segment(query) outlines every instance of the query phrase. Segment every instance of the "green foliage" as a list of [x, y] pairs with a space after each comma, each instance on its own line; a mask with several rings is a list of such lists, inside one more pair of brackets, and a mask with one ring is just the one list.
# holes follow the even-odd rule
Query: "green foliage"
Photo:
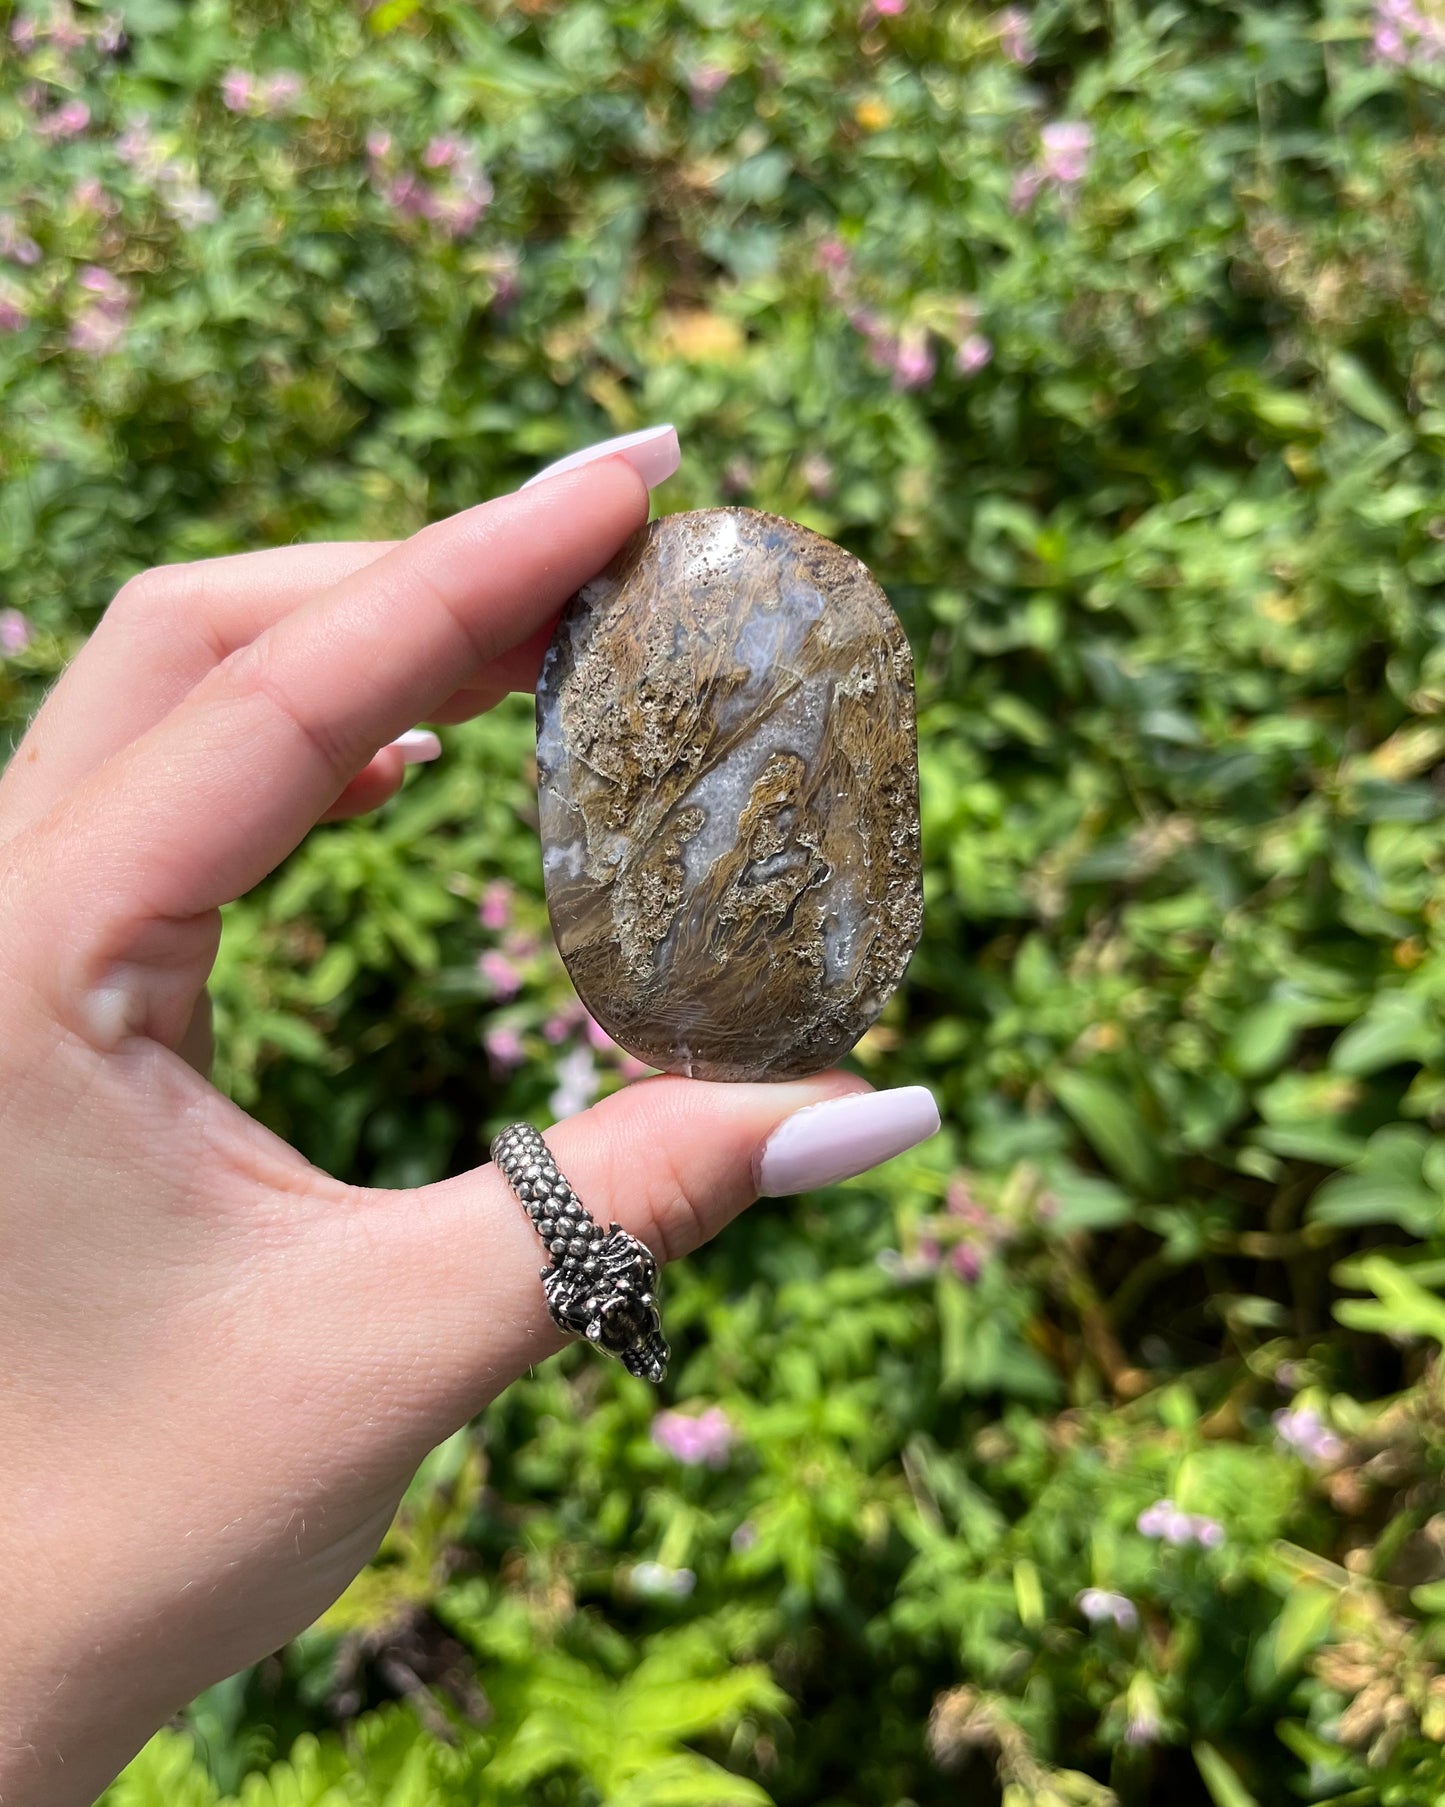
[[[1445, 1338], [1445, 806], [1445, 231], [1440, 62], [1373, 46], [1367, 0], [1041, 0], [1024, 21], [984, 4], [859, 11], [853, 0], [381, 0], [124, 0], [121, 47], [88, 3], [69, 33], [11, 5], [0, 116], [0, 719], [16, 730], [124, 578], [147, 565], [309, 538], [401, 535], [596, 437], [670, 417], [686, 450], [667, 508], [740, 499], [802, 519], [860, 552], [894, 596], [918, 655], [928, 927], [906, 989], [855, 1055], [873, 1079], [934, 1085], [948, 1125], [936, 1144], [823, 1198], [768, 1205], [672, 1277], [678, 1402], [725, 1411], [734, 1441], [722, 1466], [682, 1467], [649, 1433], [655, 1404], [626, 1377], [564, 1354], [428, 1463], [374, 1567], [293, 1649], [208, 1695], [140, 1757], [108, 1799], [141, 1802], [917, 1803], [1422, 1802], [1445, 1792], [1442, 1342]], [[575, 1108], [631, 1071], [579, 1016], [545, 929], [529, 787], [530, 713], [520, 700], [463, 729], [374, 821], [325, 829], [229, 917], [215, 987], [224, 1085], [331, 1170], [394, 1186], [464, 1168], [503, 1120]]]

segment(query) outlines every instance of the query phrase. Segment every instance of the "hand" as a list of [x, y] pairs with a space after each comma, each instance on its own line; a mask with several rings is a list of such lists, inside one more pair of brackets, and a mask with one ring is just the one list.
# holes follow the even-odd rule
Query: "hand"
[[[347, 1186], [323, 1174], [220, 1096], [203, 1077], [201, 1000], [220, 932], [219, 908], [273, 870], [318, 820], [374, 807], [400, 785], [403, 754], [389, 743], [416, 720], [458, 721], [533, 681], [554, 612], [647, 517], [647, 483], [615, 455], [459, 515], [396, 545], [313, 545], [158, 570], [127, 586], [43, 709], [0, 782], [0, 1509], [6, 1529], [7, 1632], [0, 1644], [0, 1797], [8, 1806], [88, 1804], [152, 1730], [204, 1687], [276, 1647], [321, 1613], [374, 1551], [420, 1456], [561, 1341], [543, 1310], [536, 1237], [491, 1166], [405, 1195]], [[936, 1126], [927, 1093], [868, 1094], [859, 1081], [835, 1074], [783, 1087], [646, 1080], [549, 1132], [549, 1143], [595, 1216], [620, 1220], [664, 1259], [693, 1249], [766, 1187], [790, 1191], [873, 1164]], [[849, 1098], [789, 1124], [757, 1166], [773, 1130], [805, 1106]]]

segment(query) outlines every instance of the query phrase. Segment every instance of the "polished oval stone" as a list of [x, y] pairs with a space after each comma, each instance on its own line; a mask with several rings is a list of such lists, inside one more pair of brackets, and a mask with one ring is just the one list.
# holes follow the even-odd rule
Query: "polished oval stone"
[[581, 998], [610, 1035], [645, 1063], [675, 1073], [720, 1080], [786, 1079], [816, 1073], [848, 1051], [874, 1020], [899, 982], [920, 934], [922, 912], [912, 660], [900, 623], [867, 568], [840, 547], [792, 522], [748, 508], [677, 513], [650, 524], [564, 610], [545, 657], [537, 700], [539, 796], [545, 887], [556, 942]]

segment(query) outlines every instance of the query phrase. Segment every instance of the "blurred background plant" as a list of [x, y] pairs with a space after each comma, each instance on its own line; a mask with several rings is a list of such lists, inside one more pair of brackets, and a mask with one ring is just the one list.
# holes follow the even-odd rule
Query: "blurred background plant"
[[[1445, 1416], [1439, 1373], [1445, 1289], [1445, 16], [1436, 0], [1040, 0], [1034, 7], [896, 0], [188, 0], [0, 6], [0, 725], [13, 736], [123, 579], [143, 566], [307, 538], [401, 535], [605, 434], [672, 418], [686, 450], [666, 508], [744, 501], [801, 519], [863, 555], [894, 597], [918, 654], [928, 926], [907, 987], [855, 1055], [871, 1078], [936, 1087], [947, 1133], [874, 1177], [757, 1212], [671, 1277], [677, 1371], [666, 1398], [572, 1353], [547, 1364], [429, 1459], [375, 1564], [299, 1643], [204, 1696], [115, 1785], [112, 1807], [455, 1802], [617, 1807], [1306, 1802], [1413, 1807], [1445, 1796]], [[398, 1186], [475, 1164], [503, 1120], [568, 1114], [637, 1071], [577, 1005], [550, 945], [538, 876], [527, 704], [465, 727], [374, 821], [324, 830], [230, 917], [215, 986], [225, 1087], [333, 1171]]]

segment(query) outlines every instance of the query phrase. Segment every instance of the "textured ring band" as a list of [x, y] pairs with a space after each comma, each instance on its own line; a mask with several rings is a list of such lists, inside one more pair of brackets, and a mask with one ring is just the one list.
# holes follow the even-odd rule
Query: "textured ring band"
[[491, 1157], [531, 1220], [552, 1259], [540, 1272], [551, 1321], [567, 1334], [584, 1338], [621, 1362], [631, 1374], [658, 1384], [664, 1379], [669, 1351], [662, 1334], [657, 1297], [657, 1262], [644, 1244], [614, 1223], [605, 1229], [590, 1215], [559, 1170], [541, 1135], [528, 1124], [513, 1124], [499, 1133], [491, 1144]]

